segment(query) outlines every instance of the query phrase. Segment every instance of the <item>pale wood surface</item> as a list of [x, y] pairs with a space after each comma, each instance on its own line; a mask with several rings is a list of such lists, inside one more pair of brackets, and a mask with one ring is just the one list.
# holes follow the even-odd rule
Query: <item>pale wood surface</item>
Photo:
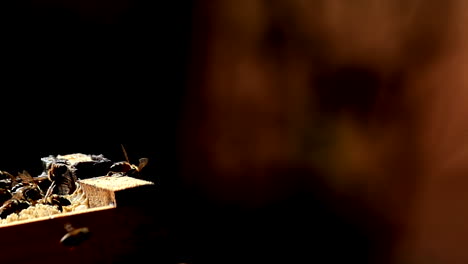
[[108, 206], [110, 205], [115, 206], [117, 202], [116, 201], [116, 192], [120, 192], [131, 189], [136, 188], [140, 188], [144, 186], [153, 186], [154, 183], [130, 177], [126, 176], [120, 177], [115, 177], [101, 176], [103, 177], [98, 177], [79, 181], [81, 185], [85, 191], [89, 200], [90, 207]]

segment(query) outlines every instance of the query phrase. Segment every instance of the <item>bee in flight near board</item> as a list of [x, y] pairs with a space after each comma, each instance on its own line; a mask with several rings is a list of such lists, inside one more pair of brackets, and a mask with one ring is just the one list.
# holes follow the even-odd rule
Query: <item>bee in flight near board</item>
[[122, 161], [116, 162], [110, 166], [107, 176], [128, 176], [138, 178], [140, 178], [141, 174], [141, 170], [148, 164], [148, 158], [140, 158], [139, 161], [138, 165], [132, 164], [129, 159], [126, 151], [123, 145], [121, 143], [122, 150], [124, 154], [125, 160], [126, 161]]
[[64, 226], [67, 232], [60, 240], [60, 243], [65, 246], [71, 248], [76, 247], [83, 243], [85, 241], [89, 239], [91, 235], [91, 233], [88, 227], [75, 228], [69, 223], [68, 223]]

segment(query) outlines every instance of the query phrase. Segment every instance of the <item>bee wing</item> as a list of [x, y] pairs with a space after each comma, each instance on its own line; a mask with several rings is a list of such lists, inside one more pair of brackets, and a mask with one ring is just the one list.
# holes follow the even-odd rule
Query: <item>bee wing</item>
[[148, 162], [148, 158], [140, 158], [139, 160], [138, 171], [139, 171], [146, 166]]
[[128, 156], [128, 155], [123, 144], [121, 144], [121, 146], [125, 159], [129, 164], [130, 162]]
[[36, 183], [33, 177], [25, 170], [22, 171], [24, 172], [19, 173], [18, 176], [22, 181], [22, 182], [27, 183], [36, 184]]
[[6, 175], [10, 178], [11, 184], [11, 186], [13, 186], [17, 184], [18, 182], [17, 178], [10, 173], [6, 171], [2, 171], [2, 173]]
[[1, 172], [9, 177], [12, 181], [15, 180], [15, 177], [10, 173], [6, 171], [1, 171]]
[[67, 170], [69, 171], [66, 172], [56, 179], [56, 182], [57, 194], [62, 195], [66, 195], [71, 194], [75, 191], [76, 187], [76, 179], [74, 175], [71, 171]]
[[9, 199], [11, 200], [24, 200], [25, 198], [23, 192], [24, 191], [17, 191], [12, 193], [12, 198]]

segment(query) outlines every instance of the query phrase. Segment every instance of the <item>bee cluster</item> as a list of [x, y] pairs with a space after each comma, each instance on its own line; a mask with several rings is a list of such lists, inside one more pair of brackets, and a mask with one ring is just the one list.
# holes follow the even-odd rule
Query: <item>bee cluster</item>
[[0, 224], [9, 223], [13, 221], [48, 216], [65, 212], [69, 212], [88, 209], [89, 203], [85, 193], [80, 185], [79, 180], [105, 175], [109, 177], [128, 176], [135, 176], [146, 165], [147, 159], [141, 159], [138, 167], [126, 161], [112, 162], [101, 155], [89, 155], [77, 153], [75, 154], [52, 156], [42, 158], [43, 166], [43, 172], [37, 176], [32, 176], [25, 170], [18, 174], [14, 175], [6, 171], [0, 171]]
[[[8, 172], [4, 171], [0, 171], [0, 218], [1, 224], [15, 220], [31, 218], [31, 214], [39, 217], [45, 214], [51, 215], [65, 211], [71, 211], [78, 207], [72, 207], [72, 203], [80, 202], [80, 207], [77, 209], [82, 209], [86, 208], [86, 200], [79, 188], [70, 193], [64, 194], [60, 194], [54, 191], [55, 188], [51, 185], [49, 178], [41, 176], [35, 177], [31, 176], [26, 170], [15, 176]], [[77, 200], [78, 196], [81, 200]], [[81, 193], [81, 196], [77, 195]]]

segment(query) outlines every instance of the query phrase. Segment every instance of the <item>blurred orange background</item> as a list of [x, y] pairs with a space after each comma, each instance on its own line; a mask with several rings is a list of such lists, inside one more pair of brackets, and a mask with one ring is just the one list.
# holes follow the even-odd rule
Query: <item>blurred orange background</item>
[[[466, 4], [462, 1], [311, 1], [198, 1], [194, 22], [191, 81], [186, 99], [186, 113], [182, 133], [186, 183], [211, 199], [231, 206], [261, 211], [266, 208], [273, 208], [250, 232], [259, 236], [257, 243], [266, 243], [273, 248], [262, 253], [297, 262], [319, 258], [325, 263], [356, 260], [360, 263], [467, 263], [468, 254], [464, 247], [468, 241], [468, 214], [465, 209], [468, 199], [467, 154], [465, 145], [467, 85], [466, 69], [468, 32], [464, 29], [468, 16]], [[273, 219], [284, 214], [293, 218], [285, 221]], [[285, 246], [284, 253], [277, 243]]]

